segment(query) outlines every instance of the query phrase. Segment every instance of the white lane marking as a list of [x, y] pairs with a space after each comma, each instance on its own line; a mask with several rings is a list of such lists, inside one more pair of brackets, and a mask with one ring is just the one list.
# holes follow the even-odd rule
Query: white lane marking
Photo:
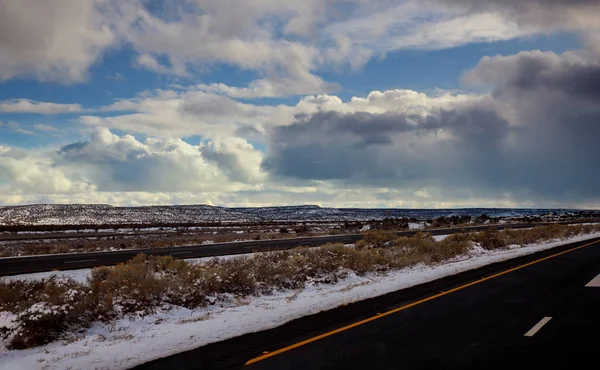
[[551, 320], [551, 317], [545, 317], [542, 319], [528, 331], [528, 332], [524, 334], [524, 336], [531, 337], [535, 335], [541, 328]]
[[587, 284], [586, 283], [585, 287], [600, 287], [600, 274], [593, 279]]
[[79, 263], [88, 262], [93, 262], [98, 260], [95, 259], [89, 259], [87, 260], [68, 261], [64, 261], [65, 264]]

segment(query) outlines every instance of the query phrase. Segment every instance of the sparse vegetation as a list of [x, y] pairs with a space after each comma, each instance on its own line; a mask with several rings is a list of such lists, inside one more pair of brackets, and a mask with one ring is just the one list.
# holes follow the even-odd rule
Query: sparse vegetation
[[587, 234], [600, 231], [600, 225], [557, 225], [542, 226], [526, 229], [507, 229], [502, 231], [492, 230], [488, 230], [473, 234], [472, 239], [485, 249], [490, 250], [504, 248], [510, 245], [523, 245], [557, 239], [561, 240], [570, 237], [581, 234]]
[[[97, 237], [92, 233], [85, 234], [86, 238], [52, 240], [16, 241], [4, 241], [0, 248], [0, 257], [86, 252], [126, 249], [159, 248], [164, 248], [176, 246], [209, 243], [223, 243], [242, 240], [269, 240], [296, 237], [300, 235], [305, 236], [314, 236], [327, 234], [327, 231], [311, 231], [306, 225], [292, 231], [284, 227], [273, 230], [267, 228], [265, 233], [262, 229], [249, 229], [242, 233], [237, 233], [230, 230], [219, 231], [215, 234], [212, 230], [208, 232], [155, 234], [130, 236], [125, 234], [102, 237]], [[339, 229], [335, 229], [335, 233], [341, 233]]]
[[[425, 220], [412, 217], [375, 219], [359, 221], [326, 220], [286, 221], [201, 222], [197, 223], [168, 223], [160, 222], [143, 224], [127, 223], [122, 224], [74, 225], [38, 225], [30, 224], [0, 225], [0, 246], [0, 257], [86, 252], [127, 249], [158, 248], [209, 243], [221, 243], [244, 240], [269, 240], [302, 236], [335, 235], [353, 233], [358, 233], [364, 230], [394, 232], [406, 230], [410, 224], [418, 224], [426, 230], [431, 228], [450, 227], [459, 227], [501, 222], [542, 222], [550, 219], [532, 216], [503, 219], [482, 215], [474, 217], [464, 215], [460, 216], [439, 217]], [[593, 220], [600, 213], [582, 211], [577, 213], [554, 216], [553, 220]], [[22, 240], [31, 237], [39, 238], [39, 240]], [[51, 239], [52, 236], [64, 237], [59, 239]], [[27, 235], [27, 231], [37, 233]], [[374, 232], [373, 237], [379, 235]]]
[[455, 234], [437, 242], [429, 233], [418, 233], [412, 237], [396, 237], [394, 233], [380, 230], [370, 231], [352, 248], [339, 243], [325, 245], [318, 248], [305, 248], [256, 254], [250, 257], [239, 257], [228, 259], [215, 259], [196, 265], [169, 257], [148, 256], [141, 254], [126, 263], [111, 267], [101, 267], [93, 269], [86, 283], [82, 284], [69, 279], [16, 280], [0, 279], [0, 310], [14, 314], [15, 325], [0, 330], [0, 334], [10, 349], [30, 348], [48, 343], [76, 330], [87, 327], [94, 322], [109, 322], [127, 315], [145, 316], [170, 305], [194, 308], [214, 304], [223, 299], [241, 299], [253, 295], [269, 294], [280, 290], [299, 289], [311, 284], [332, 284], [351, 274], [383, 273], [418, 264], [432, 264], [441, 263], [466, 254], [474, 243], [488, 250], [502, 249], [512, 244], [521, 245], [571, 237], [575, 235], [600, 231], [600, 225], [585, 225], [575, 226], [554, 225], [521, 230], [487, 231], [471, 234]]

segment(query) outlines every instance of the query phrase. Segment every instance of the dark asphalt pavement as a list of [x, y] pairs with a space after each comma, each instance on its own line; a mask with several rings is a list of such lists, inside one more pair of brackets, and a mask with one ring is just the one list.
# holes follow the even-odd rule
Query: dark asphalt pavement
[[[600, 244], [594, 244], [511, 272], [476, 284], [285, 352], [247, 366], [248, 370], [269, 369], [481, 369], [545, 369], [597, 367], [599, 348], [598, 335], [600, 328], [600, 287], [584, 287], [600, 273]], [[531, 337], [524, 335], [544, 317], [551, 317], [550, 321]], [[277, 350], [276, 346], [267, 350]]]
[[[283, 239], [237, 242], [163, 248], [122, 250], [105, 252], [92, 252], [18, 257], [0, 258], [0, 276], [4, 276], [56, 270], [68, 270], [118, 264], [118, 263], [125, 262], [140, 253], [163, 256], [167, 255], [182, 259], [250, 253], [257, 251], [264, 251], [290, 249], [300, 246], [317, 246], [329, 243], [352, 243], [362, 238], [362, 234], [352, 234], [350, 235], [340, 235]], [[506, 228], [525, 228], [540, 225], [547, 225], [547, 223], [537, 224], [521, 224], [493, 225], [461, 227], [427, 230], [432, 235], [441, 235], [467, 231], [478, 231], [493, 228], [501, 229]], [[401, 231], [397, 235], [413, 235], [415, 231]]]
[[[600, 273], [600, 237], [592, 240], [574, 243], [465, 272], [428, 283], [302, 318], [273, 329], [245, 335], [140, 365], [135, 370], [178, 369], [265, 369], [269, 370], [304, 369], [537, 369], [597, 368], [598, 347], [597, 333], [600, 329], [600, 287], [584, 287]], [[531, 337], [524, 336], [545, 317], [552, 318]], [[245, 366], [243, 364], [264, 354], [273, 356]], [[274, 355], [279, 350], [308, 341], [310, 342]], [[350, 328], [346, 327], [365, 320], [371, 321]], [[331, 334], [342, 327], [348, 329]]]

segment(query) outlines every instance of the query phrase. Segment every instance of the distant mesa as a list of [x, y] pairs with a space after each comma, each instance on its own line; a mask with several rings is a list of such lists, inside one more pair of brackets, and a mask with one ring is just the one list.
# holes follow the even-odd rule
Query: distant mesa
[[389, 218], [416, 218], [422, 220], [454, 216], [479, 216], [483, 214], [493, 218], [500, 217], [519, 217], [548, 215], [551, 211], [553, 215], [560, 215], [582, 211], [563, 209], [517, 209], [495, 208], [439, 209], [371, 209], [349, 208], [328, 208], [312, 205], [257, 207], [228, 207], [205, 205], [180, 205], [158, 206], [119, 207], [103, 204], [72, 204], [68, 205], [36, 204], [34, 205], [12, 206], [0, 207], [0, 225], [81, 225], [154, 224], [197, 223], [210, 222], [252, 222], [275, 221], [355, 221], [378, 220]]

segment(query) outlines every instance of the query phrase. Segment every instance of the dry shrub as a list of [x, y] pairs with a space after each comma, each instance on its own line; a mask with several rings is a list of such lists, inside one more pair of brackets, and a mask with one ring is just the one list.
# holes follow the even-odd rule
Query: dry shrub
[[600, 229], [599, 225], [575, 225], [571, 226], [555, 224], [556, 225], [542, 226], [536, 227], [529, 229], [518, 229], [520, 230], [507, 229], [501, 232], [500, 235], [507, 245], [511, 244], [524, 245], [558, 239], [563, 240], [581, 234], [588, 234], [599, 231]]
[[85, 326], [90, 321], [89, 300], [89, 293], [85, 286], [69, 279], [62, 279], [51, 278], [42, 280], [26, 281], [0, 282], [0, 289], [1, 298], [0, 311], [6, 311], [17, 313], [15, 325], [7, 335], [7, 349], [24, 349], [49, 343], [59, 338], [64, 332], [76, 327]]
[[161, 294], [165, 287], [162, 281], [151, 270], [152, 266], [148, 262], [145, 255], [139, 255], [126, 264], [122, 264], [112, 267], [104, 267], [93, 269], [88, 281], [91, 288], [93, 298], [97, 300], [97, 315], [103, 318], [110, 319], [122, 314], [134, 313], [143, 314], [152, 313], [154, 308], [160, 303]]
[[449, 236], [438, 242], [433, 238], [431, 234], [419, 232], [412, 237], [400, 237], [395, 241], [395, 245], [403, 250], [408, 251], [415, 261], [420, 259], [422, 263], [436, 263], [444, 261], [465, 253], [470, 248], [471, 244], [470, 240], [462, 234], [457, 234]]
[[395, 232], [383, 230], [368, 230], [364, 235], [363, 240], [369, 245], [375, 247], [382, 247], [388, 245], [392, 242], [397, 238], [397, 234]]
[[242, 257], [224, 260], [219, 269], [220, 285], [219, 290], [214, 293], [230, 293], [239, 296], [246, 296], [255, 293], [257, 285], [254, 276], [250, 263], [250, 259]]
[[368, 245], [367, 241], [363, 239], [360, 239], [354, 243], [355, 247], [360, 250], [366, 248]]
[[274, 252], [256, 255], [252, 260], [258, 290], [262, 293], [270, 293], [274, 290], [297, 289], [303, 287], [306, 282], [307, 276], [304, 274], [303, 267], [306, 263], [306, 257], [297, 251], [284, 251], [282, 252]]
[[304, 262], [304, 272], [309, 280], [315, 283], [324, 283], [328, 284], [337, 282], [341, 278], [345, 277], [347, 273], [339, 271], [341, 266], [343, 269], [343, 263], [350, 248], [345, 247], [342, 243], [331, 243], [319, 248], [305, 248], [298, 251], [302, 256], [301, 260]]
[[414, 236], [410, 237], [405, 236], [396, 238], [394, 242], [395, 246], [405, 250], [414, 252], [416, 251], [421, 252], [426, 251], [433, 248], [436, 242], [433, 238], [429, 233], [418, 232]]
[[471, 241], [463, 234], [456, 234], [449, 236], [439, 242], [438, 243], [438, 250], [437, 257], [438, 261], [441, 261], [457, 257], [464, 254], [468, 251], [471, 246]]
[[502, 248], [506, 247], [506, 242], [501, 236], [499, 231], [494, 229], [489, 229], [482, 232], [475, 233], [473, 236], [473, 240], [477, 243], [483, 248], [487, 250], [493, 250]]
[[344, 267], [355, 272], [358, 276], [375, 271], [380, 272], [389, 270], [389, 265], [384, 252], [379, 249], [351, 250], [346, 257]]
[[58, 244], [60, 245], [56, 245], [53, 251], [53, 253], [69, 253], [71, 250], [69, 246], [65, 244]]

